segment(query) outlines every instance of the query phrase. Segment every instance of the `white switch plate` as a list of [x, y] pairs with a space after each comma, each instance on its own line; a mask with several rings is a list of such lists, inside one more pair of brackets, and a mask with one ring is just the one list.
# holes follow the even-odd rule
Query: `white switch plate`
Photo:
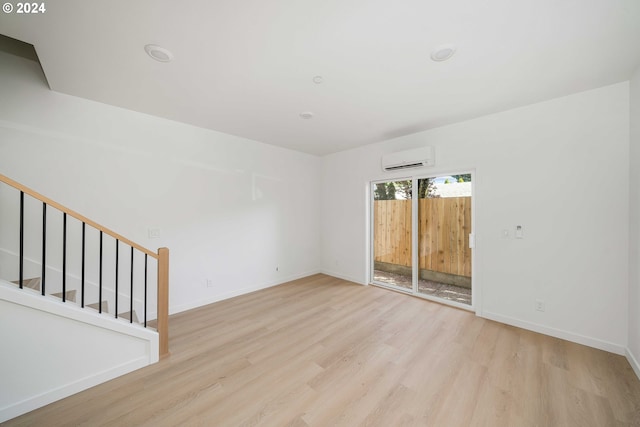
[[152, 228], [148, 228], [148, 237], [152, 239], [159, 238], [160, 238], [161, 232], [160, 228], [154, 227]]
[[523, 226], [519, 225], [517, 225], [515, 231], [515, 238], [518, 239], [522, 239], [523, 237]]

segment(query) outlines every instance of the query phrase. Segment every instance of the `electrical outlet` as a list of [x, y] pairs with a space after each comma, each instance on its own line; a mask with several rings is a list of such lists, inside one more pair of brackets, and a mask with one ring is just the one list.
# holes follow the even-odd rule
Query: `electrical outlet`
[[210, 288], [213, 287], [213, 280], [211, 279], [207, 279], [206, 282], [206, 286]]
[[536, 300], [535, 303], [535, 310], [537, 311], [544, 312], [546, 308], [545, 309], [545, 305], [544, 301], [540, 300]]

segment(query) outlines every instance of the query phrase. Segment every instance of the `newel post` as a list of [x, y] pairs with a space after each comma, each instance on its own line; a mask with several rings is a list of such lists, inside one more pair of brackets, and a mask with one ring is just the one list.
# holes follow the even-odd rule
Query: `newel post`
[[157, 277], [158, 281], [157, 300], [157, 330], [159, 334], [159, 357], [167, 356], [169, 353], [168, 318], [169, 281], [169, 248], [158, 248], [158, 260], [157, 264], [158, 272]]

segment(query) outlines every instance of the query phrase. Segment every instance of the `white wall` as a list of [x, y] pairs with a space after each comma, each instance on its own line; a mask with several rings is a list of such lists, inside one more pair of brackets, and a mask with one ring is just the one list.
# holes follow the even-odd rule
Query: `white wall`
[[[366, 184], [371, 180], [404, 175], [381, 173], [379, 163], [381, 154], [428, 144], [436, 146], [437, 166], [428, 172], [436, 174], [474, 169], [476, 173], [475, 194], [477, 248], [474, 283], [482, 291], [476, 303], [481, 315], [620, 353], [629, 339], [631, 351], [638, 355], [637, 328], [628, 329], [627, 294], [637, 299], [638, 289], [628, 285], [629, 260], [629, 84], [623, 83], [496, 114], [336, 154], [319, 158], [49, 91], [36, 64], [0, 52], [0, 171], [152, 249], [167, 245], [171, 250], [171, 313], [322, 270], [329, 273], [365, 284], [367, 267]], [[524, 240], [501, 239], [501, 229], [514, 227], [523, 224], [526, 236]], [[147, 227], [161, 227], [162, 239], [147, 239]], [[534, 311], [534, 299], [545, 300], [547, 312]], [[637, 74], [631, 85], [637, 98]], [[213, 288], [206, 288], [206, 278], [213, 279]], [[637, 129], [632, 144], [638, 145]]]
[[[0, 172], [151, 249], [167, 245], [171, 251], [170, 276], [170, 312], [176, 312], [319, 271], [319, 159], [313, 156], [53, 92], [48, 89], [37, 64], [0, 52]], [[161, 239], [148, 239], [147, 227], [161, 227]], [[206, 278], [212, 279], [213, 287], [206, 287]]]
[[630, 191], [629, 195], [630, 203], [630, 239], [629, 264], [630, 268], [629, 275], [629, 297], [628, 301], [629, 329], [628, 343], [629, 353], [626, 355], [640, 378], [640, 67], [637, 68], [630, 82]]
[[[402, 172], [389, 174], [380, 171], [381, 154], [428, 145], [435, 146], [437, 166], [427, 172], [436, 174], [475, 169], [475, 195], [476, 243], [474, 284], [481, 291], [476, 306], [480, 315], [623, 354], [627, 339], [629, 192], [629, 83], [610, 86], [488, 116], [324, 157], [322, 167], [322, 267], [325, 272], [363, 283], [367, 280], [366, 186], [368, 181], [405, 176]], [[501, 239], [501, 229], [513, 229], [519, 224], [524, 226], [525, 239]], [[546, 312], [534, 311], [535, 299], [546, 301]]]

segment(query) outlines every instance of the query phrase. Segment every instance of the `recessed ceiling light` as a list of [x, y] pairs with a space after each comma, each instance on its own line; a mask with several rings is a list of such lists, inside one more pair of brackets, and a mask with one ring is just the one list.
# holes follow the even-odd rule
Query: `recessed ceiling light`
[[453, 56], [456, 51], [456, 46], [452, 44], [444, 44], [436, 47], [431, 53], [431, 59], [438, 62], [445, 61], [449, 59]]
[[153, 44], [149, 44], [144, 47], [145, 50], [148, 55], [155, 60], [161, 62], [170, 62], [173, 58], [173, 54], [168, 50], [162, 47]]
[[314, 115], [312, 112], [301, 112], [299, 116], [303, 119], [312, 119]]
[[318, 75], [313, 77], [313, 81], [315, 84], [319, 84], [323, 83], [324, 80], [323, 77]]

